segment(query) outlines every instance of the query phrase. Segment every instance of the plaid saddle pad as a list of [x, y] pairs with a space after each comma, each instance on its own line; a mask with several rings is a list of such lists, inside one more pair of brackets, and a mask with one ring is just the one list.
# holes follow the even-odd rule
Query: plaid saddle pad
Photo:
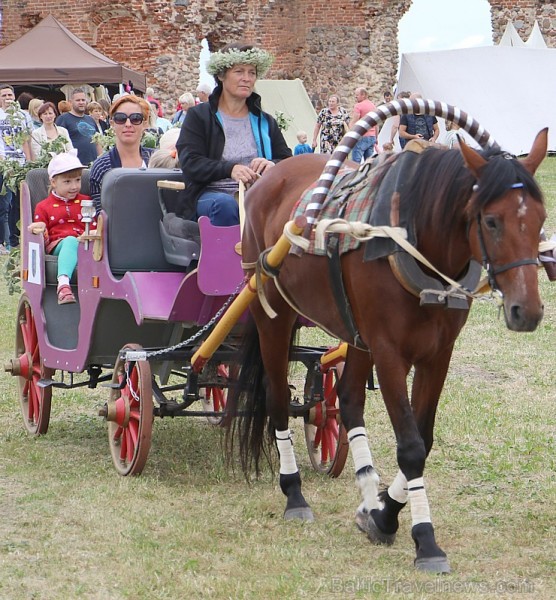
[[[318, 218], [319, 220], [340, 218], [355, 222], [369, 222], [374, 199], [373, 181], [376, 179], [375, 174], [378, 168], [369, 163], [365, 163], [358, 170], [347, 167], [341, 169], [332, 184], [330, 191], [323, 204]], [[304, 214], [311, 200], [312, 194], [318, 182], [316, 181], [305, 190], [293, 209], [291, 218]], [[339, 246], [340, 254], [357, 249], [362, 242], [346, 234], [339, 234]], [[325, 255], [327, 251], [315, 248], [314, 230], [311, 232], [310, 247], [306, 252], [311, 254]]]

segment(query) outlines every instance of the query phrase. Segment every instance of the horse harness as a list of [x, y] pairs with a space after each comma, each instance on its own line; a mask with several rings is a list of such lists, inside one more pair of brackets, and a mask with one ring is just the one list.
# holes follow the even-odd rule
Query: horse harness
[[[469, 300], [480, 279], [481, 265], [472, 259], [456, 282], [446, 277], [428, 265], [449, 283], [446, 283], [425, 273], [415, 256], [420, 257], [421, 262], [426, 261], [413, 247], [416, 238], [413, 231], [409, 231], [410, 242], [405, 250], [400, 250], [397, 240], [381, 238], [367, 242], [365, 250], [365, 260], [373, 260], [377, 258], [387, 256], [393, 274], [404, 289], [419, 299], [421, 306], [443, 306], [453, 309], [468, 310], [470, 305]], [[396, 161], [389, 169], [390, 173], [379, 175], [378, 188], [372, 199], [378, 204], [371, 214], [370, 221], [388, 218], [390, 227], [400, 227], [400, 198], [403, 187], [411, 177], [418, 165], [419, 152], [411, 151], [400, 154], [401, 160]], [[331, 233], [328, 237], [326, 252], [328, 259], [330, 282], [338, 311], [355, 347], [367, 349], [358, 331], [345, 288], [342, 276], [339, 233]], [[365, 162], [352, 177], [345, 177], [340, 183], [342, 189], [333, 192], [340, 202], [339, 218], [344, 218], [345, 196], [351, 194], [366, 180], [368, 186], [369, 165]]]

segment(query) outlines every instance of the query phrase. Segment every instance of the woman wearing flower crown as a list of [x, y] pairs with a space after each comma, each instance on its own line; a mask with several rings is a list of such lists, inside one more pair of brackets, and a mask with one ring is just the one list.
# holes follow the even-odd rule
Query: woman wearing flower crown
[[261, 110], [261, 98], [254, 91], [255, 81], [269, 70], [273, 59], [269, 53], [252, 45], [240, 44], [231, 44], [212, 54], [207, 64], [207, 71], [214, 76], [217, 84], [207, 103], [202, 103], [189, 109], [183, 124], [177, 144], [178, 154], [186, 185], [186, 189], [182, 198], [181, 216], [188, 219], [208, 216], [213, 224], [225, 226], [239, 223], [238, 204], [234, 197], [241, 181], [247, 186], [251, 185], [278, 161], [291, 156], [291, 152], [274, 118]]

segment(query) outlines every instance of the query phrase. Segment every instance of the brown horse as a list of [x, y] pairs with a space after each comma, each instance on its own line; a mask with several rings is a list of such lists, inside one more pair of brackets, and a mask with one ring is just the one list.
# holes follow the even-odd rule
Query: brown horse
[[[338, 390], [342, 421], [347, 431], [362, 501], [356, 512], [356, 524], [375, 542], [392, 544], [398, 527], [398, 513], [409, 500], [412, 518], [412, 535], [416, 548], [416, 568], [436, 572], [449, 572], [448, 558], [436, 543], [423, 477], [426, 458], [432, 448], [435, 414], [456, 339], [466, 321], [472, 299], [468, 297], [466, 310], [424, 305], [395, 278], [387, 257], [364, 261], [364, 245], [341, 256], [341, 269], [344, 288], [360, 343], [358, 348], [344, 316], [345, 308], [338, 305], [329, 274], [328, 257], [311, 254], [288, 254], [276, 278], [265, 285], [265, 296], [278, 316], [269, 319], [258, 300], [250, 306], [256, 327], [247, 335], [245, 347], [250, 349], [243, 362], [238, 394], [231, 394], [228, 406], [231, 413], [243, 411], [234, 428], [239, 437], [243, 469], [257, 468], [262, 454], [276, 438], [280, 459], [280, 486], [287, 498], [285, 518], [313, 519], [312, 512], [303, 496], [288, 426], [289, 389], [287, 376], [289, 351], [299, 312], [350, 345]], [[464, 272], [473, 257], [487, 268], [491, 284], [503, 296], [503, 310], [509, 330], [533, 331], [543, 317], [543, 306], [538, 292], [537, 261], [539, 234], [546, 215], [541, 194], [533, 175], [547, 153], [547, 130], [538, 133], [528, 157], [520, 161], [497, 149], [480, 153], [462, 144], [459, 150], [429, 148], [420, 155], [418, 168], [405, 192], [410, 199], [410, 219], [416, 235], [418, 250], [440, 271], [454, 280]], [[276, 242], [303, 191], [319, 178], [327, 158], [317, 155], [306, 155], [282, 161], [251, 188], [246, 197], [246, 221], [242, 245], [245, 264], [255, 263], [261, 253]], [[399, 471], [389, 488], [379, 494], [379, 479], [373, 464], [364, 424], [365, 386], [374, 362], [382, 395], [396, 436]], [[412, 367], [414, 374], [410, 397], [406, 379]]]

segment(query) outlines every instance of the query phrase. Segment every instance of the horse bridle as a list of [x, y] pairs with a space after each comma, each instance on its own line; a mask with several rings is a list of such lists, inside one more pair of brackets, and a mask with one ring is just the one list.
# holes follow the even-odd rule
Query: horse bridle
[[[492, 290], [501, 293], [501, 291], [496, 282], [496, 275], [512, 269], [527, 265], [537, 265], [538, 261], [537, 258], [531, 259], [524, 259], [504, 264], [498, 267], [493, 267], [488, 256], [482, 228], [482, 224], [481, 211], [477, 215], [478, 236], [481, 253], [481, 262], [487, 273], [488, 282]], [[523, 183], [519, 182], [511, 186], [512, 189], [524, 188]], [[478, 190], [477, 186], [474, 186], [474, 191]]]

